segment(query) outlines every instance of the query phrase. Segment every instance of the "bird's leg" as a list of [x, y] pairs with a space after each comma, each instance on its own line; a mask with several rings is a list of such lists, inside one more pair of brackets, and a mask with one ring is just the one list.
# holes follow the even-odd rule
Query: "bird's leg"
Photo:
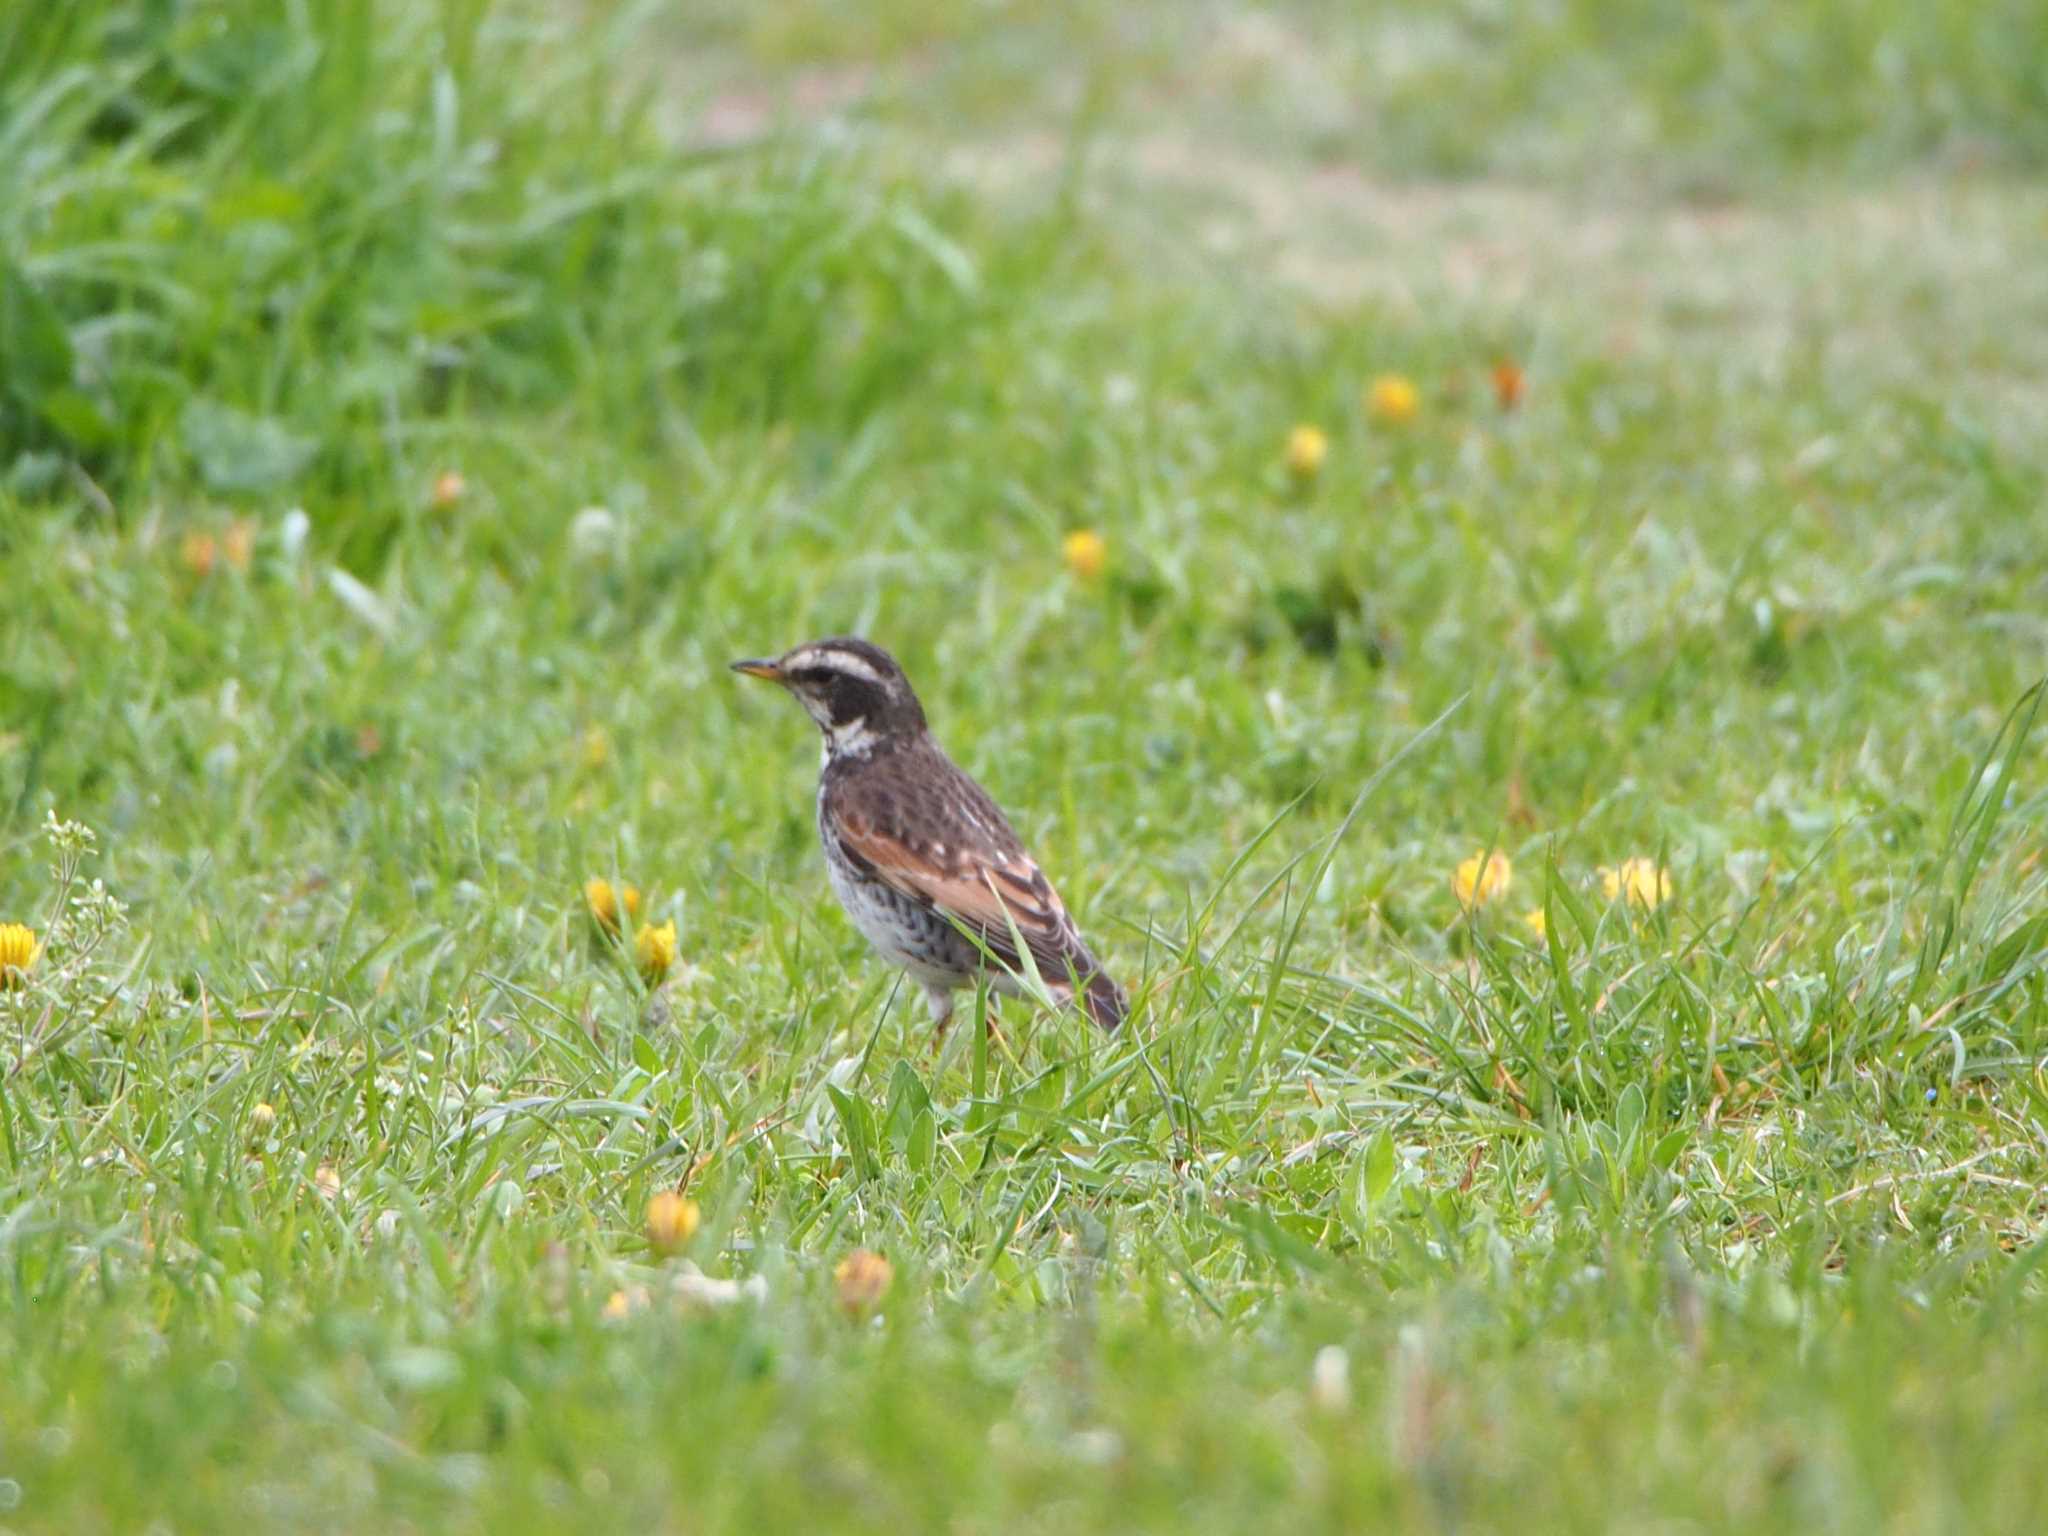
[[924, 989], [933, 1018], [932, 1050], [935, 1055], [942, 1049], [954, 1009], [953, 995], [950, 990], [928, 986]]

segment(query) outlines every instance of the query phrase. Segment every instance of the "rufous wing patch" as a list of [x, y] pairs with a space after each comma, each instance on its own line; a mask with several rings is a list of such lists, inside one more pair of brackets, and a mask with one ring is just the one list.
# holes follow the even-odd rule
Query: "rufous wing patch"
[[896, 890], [967, 926], [1005, 966], [1021, 970], [1011, 928], [1021, 935], [1045, 984], [1062, 995], [1069, 989], [1069, 967], [1085, 977], [1095, 968], [1055, 890], [1033, 861], [1021, 853], [999, 860], [977, 860], [952, 849], [944, 861], [920, 853], [863, 817], [842, 816], [839, 836], [850, 858]]

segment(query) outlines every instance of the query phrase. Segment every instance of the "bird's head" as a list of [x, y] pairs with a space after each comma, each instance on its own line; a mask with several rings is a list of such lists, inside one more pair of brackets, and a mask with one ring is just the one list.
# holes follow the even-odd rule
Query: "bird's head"
[[822, 730], [830, 753], [862, 754], [878, 743], [916, 735], [925, 729], [924, 713], [902, 669], [883, 649], [855, 637], [833, 637], [800, 645], [775, 658], [732, 662], [735, 671], [779, 683], [797, 698]]

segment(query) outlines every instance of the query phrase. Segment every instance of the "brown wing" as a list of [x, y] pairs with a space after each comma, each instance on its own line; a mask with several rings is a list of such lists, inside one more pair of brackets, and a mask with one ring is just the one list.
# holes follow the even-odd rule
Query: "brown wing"
[[[1002, 966], [1020, 973], [1025, 969], [1016, 949], [1019, 936], [1041, 979], [1056, 997], [1067, 998], [1078, 979], [1089, 1012], [1102, 1027], [1114, 1029], [1124, 1015], [1124, 997], [1095, 961], [1050, 882], [1023, 847], [995, 804], [955, 766], [941, 758], [943, 772], [926, 779], [915, 807], [902, 807], [894, 796], [871, 796], [855, 791], [841, 797], [836, 818], [839, 840], [849, 858], [897, 891], [967, 928]], [[915, 837], [906, 830], [906, 821], [919, 828]]]
[[1000, 856], [960, 854], [943, 840], [919, 849], [908, 845], [889, 829], [855, 813], [843, 814], [838, 828], [843, 848], [856, 863], [901, 893], [967, 926], [1003, 964], [1021, 970], [1014, 939], [1020, 935], [1048, 986], [1066, 982], [1069, 959], [1084, 977], [1095, 966], [1056, 893], [1032, 860], [1020, 850]]

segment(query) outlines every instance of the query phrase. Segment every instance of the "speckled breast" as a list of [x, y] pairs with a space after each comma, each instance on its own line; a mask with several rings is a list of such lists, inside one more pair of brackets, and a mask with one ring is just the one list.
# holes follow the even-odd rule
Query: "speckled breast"
[[963, 984], [978, 969], [981, 957], [967, 939], [942, 918], [885, 883], [862, 876], [843, 851], [823, 818], [821, 795], [819, 831], [832, 888], [854, 924], [884, 958], [917, 974], [919, 979], [953, 985]]

